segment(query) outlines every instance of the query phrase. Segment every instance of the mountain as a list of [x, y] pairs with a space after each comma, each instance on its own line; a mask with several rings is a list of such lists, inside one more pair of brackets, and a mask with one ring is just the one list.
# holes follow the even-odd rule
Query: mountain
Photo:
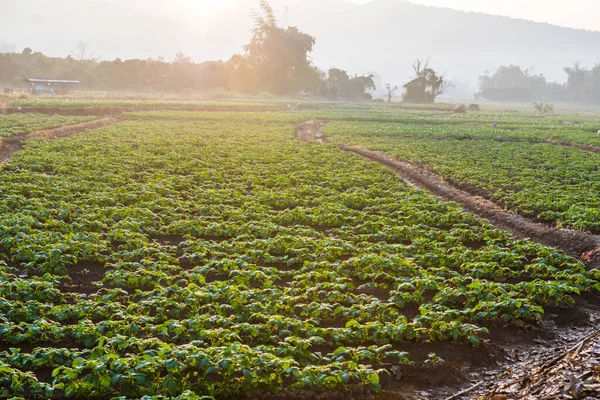
[[459, 11], [443, 8], [422, 6], [399, 0], [376, 0], [358, 8], [338, 13], [332, 18], [313, 20], [313, 28], [310, 32], [320, 39], [315, 49], [314, 58], [318, 65], [350, 66], [359, 72], [373, 70], [395, 83], [403, 83], [412, 71], [410, 63], [417, 58], [430, 58], [432, 66], [456, 81], [469, 81], [475, 86], [478, 77], [487, 70], [494, 71], [501, 65], [517, 64], [536, 73], [543, 73], [548, 79], [563, 82], [567, 79], [563, 69], [579, 60], [585, 66], [591, 66], [600, 61], [600, 33], [561, 27], [506, 17]]
[[[586, 67], [600, 61], [596, 55], [600, 53], [600, 32], [585, 31], [516, 19], [418, 5], [400, 0], [375, 0], [361, 6], [344, 0], [271, 0], [281, 24], [294, 25], [318, 38], [312, 57], [316, 65], [324, 69], [335, 66], [353, 73], [376, 72], [380, 84], [389, 81], [398, 85], [406, 82], [412, 73], [410, 63], [417, 58], [430, 58], [432, 66], [458, 83], [454, 95], [461, 91], [472, 94], [478, 76], [487, 70], [493, 71], [501, 65], [516, 64], [547, 76], [551, 80], [565, 81], [566, 76], [562, 69], [578, 60]], [[19, 0], [4, 8], [0, 16], [0, 49], [21, 49], [27, 46], [49, 55], [66, 56], [75, 48], [78, 41], [83, 41], [101, 59], [163, 57], [171, 60], [177, 51], [182, 51], [197, 61], [227, 59], [247, 42], [252, 25], [251, 12], [258, 5], [258, 0], [169, 0], [52, 0]]]

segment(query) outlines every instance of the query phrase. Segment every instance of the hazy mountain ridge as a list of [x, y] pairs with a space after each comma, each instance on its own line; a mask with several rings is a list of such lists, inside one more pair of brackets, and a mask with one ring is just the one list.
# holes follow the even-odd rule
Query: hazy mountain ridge
[[455, 80], [467, 80], [475, 84], [478, 76], [486, 70], [494, 70], [501, 65], [517, 64], [527, 68], [533, 68], [536, 73], [544, 73], [549, 79], [563, 81], [567, 78], [562, 69], [578, 60], [584, 65], [592, 65], [599, 61], [597, 55], [600, 48], [600, 33], [561, 27], [506, 17], [458, 11], [449, 9], [423, 6], [395, 0], [376, 0], [357, 9], [338, 14], [333, 22], [314, 21], [315, 27], [312, 32], [316, 37], [326, 37], [316, 45], [314, 58], [318, 65], [351, 65], [359, 71], [372, 70], [395, 83], [402, 83], [411, 72], [410, 62], [416, 58], [431, 58], [432, 65]]
[[[351, 4], [343, 0], [272, 0], [282, 24], [296, 25], [317, 38], [312, 60], [323, 70], [333, 66], [359, 73], [371, 71], [381, 76], [381, 80], [400, 84], [408, 80], [411, 70], [409, 62], [417, 58], [431, 58], [432, 65], [453, 79], [475, 83], [478, 75], [504, 64], [518, 64], [544, 74], [550, 79], [564, 81], [566, 76], [561, 69], [578, 60], [584, 65], [593, 65], [600, 50], [600, 32], [585, 31], [499, 16], [417, 5], [399, 0], [378, 0], [362, 5]], [[50, 3], [43, 0], [19, 0], [0, 13], [0, 38], [5, 49], [29, 47], [50, 55], [67, 56], [79, 40], [87, 42], [92, 50], [102, 59], [164, 57], [169, 60], [180, 49], [197, 61], [227, 59], [247, 41], [252, 24], [250, 13], [257, 0], [222, 0], [225, 5], [206, 14], [191, 6], [190, 0], [177, 0], [170, 2], [127, 0], [55, 0]], [[164, 6], [168, 8], [163, 17], [159, 15]]]

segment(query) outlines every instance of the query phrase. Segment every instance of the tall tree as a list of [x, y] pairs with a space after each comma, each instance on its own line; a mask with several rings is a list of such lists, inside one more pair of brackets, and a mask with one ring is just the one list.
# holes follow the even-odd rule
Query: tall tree
[[301, 31], [295, 26], [283, 28], [278, 25], [273, 9], [266, 0], [260, 0], [259, 9], [254, 15], [254, 26], [250, 42], [244, 46], [244, 54], [234, 56], [230, 61], [232, 69], [235, 73], [247, 76], [249, 78], [254, 77], [257, 83], [257, 89], [266, 91], [276, 94], [284, 94], [302, 91], [307, 85], [307, 79], [316, 77], [309, 56], [315, 43], [315, 38]]
[[386, 83], [385, 86], [385, 90], [386, 88], [388, 102], [392, 102], [393, 97], [395, 93], [398, 89], [398, 86], [393, 86], [389, 83]]
[[327, 78], [325, 81], [324, 96], [333, 100], [345, 99], [352, 100], [367, 100], [372, 98], [370, 91], [375, 89], [375, 85], [373, 79], [374, 75], [365, 75], [361, 76], [355, 75], [351, 78], [346, 71], [337, 68], [333, 68], [328, 71]]
[[516, 65], [500, 66], [492, 75], [489, 71], [479, 77], [479, 83], [480, 91], [477, 96], [494, 101], [522, 101], [554, 99], [560, 96], [561, 88], [558, 84], [548, 82], [543, 74], [534, 74], [528, 69], [524, 69]]

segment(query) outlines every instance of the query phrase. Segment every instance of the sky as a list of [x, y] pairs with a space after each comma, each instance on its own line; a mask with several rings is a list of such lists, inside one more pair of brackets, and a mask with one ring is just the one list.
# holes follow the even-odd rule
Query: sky
[[[472, 11], [500, 15], [504, 15], [516, 18], [522, 18], [539, 22], [545, 22], [561, 26], [600, 31], [600, 0], [480, 0], [408, 0], [414, 3], [432, 6], [448, 7], [465, 11]], [[347, 0], [356, 3], [366, 3], [373, 0]]]
[[[446, 7], [466, 11], [470, 11], [521, 18], [538, 22], [544, 22], [567, 27], [600, 31], [600, 0], [460, 0], [406, 0], [414, 3], [431, 6]], [[231, 9], [232, 5], [240, 2], [242, 0], [189, 0], [187, 4], [194, 4], [193, 10], [201, 13], [226, 9]], [[111, 0], [117, 3], [158, 4], [164, 11], [165, 0]], [[362, 4], [378, 0], [345, 0], [349, 2]], [[292, 3], [299, 0], [288, 0]]]

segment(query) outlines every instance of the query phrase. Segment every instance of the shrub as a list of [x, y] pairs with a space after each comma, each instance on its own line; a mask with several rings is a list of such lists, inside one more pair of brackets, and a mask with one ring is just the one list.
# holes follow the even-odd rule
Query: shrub
[[460, 104], [462, 105], [457, 106], [454, 111], [456, 113], [460, 113], [464, 114], [467, 113], [467, 108], [464, 104]]
[[533, 104], [535, 109], [539, 112], [544, 114], [553, 113], [554, 109], [553, 105], [549, 104], [540, 103], [534, 102]]

